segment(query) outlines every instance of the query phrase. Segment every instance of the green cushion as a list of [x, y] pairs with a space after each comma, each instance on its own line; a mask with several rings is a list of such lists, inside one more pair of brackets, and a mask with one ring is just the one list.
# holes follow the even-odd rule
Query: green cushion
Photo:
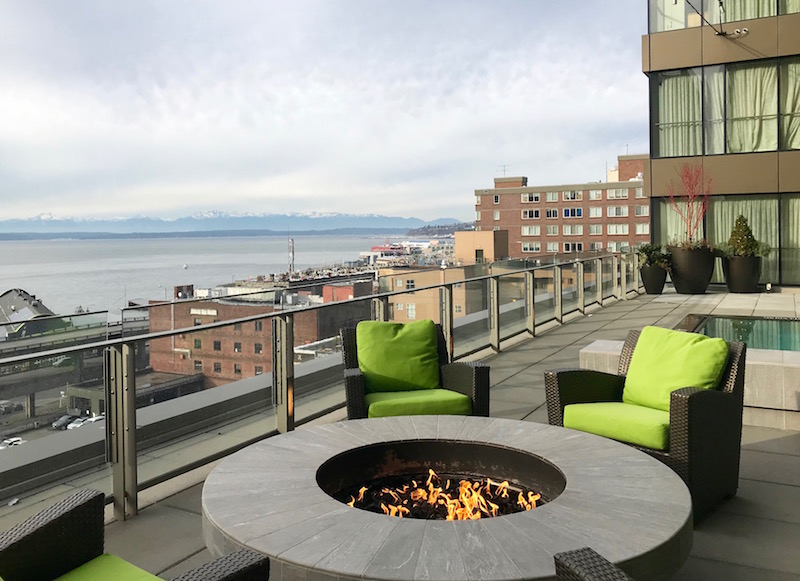
[[390, 392], [392, 393], [380, 392], [365, 395], [365, 401], [368, 408], [368, 418], [404, 415], [435, 415], [439, 414], [458, 415], [470, 415], [472, 411], [471, 399], [467, 396], [454, 391], [436, 388], [436, 389]]
[[66, 574], [58, 577], [56, 581], [98, 581], [102, 580], [127, 581], [149, 581], [161, 579], [133, 565], [114, 555], [104, 554], [86, 563]]
[[669, 445], [669, 412], [651, 408], [618, 402], [599, 402], [566, 405], [564, 409], [564, 426], [625, 442], [659, 450], [667, 450]]
[[434, 323], [430, 320], [423, 320], [411, 323], [391, 323], [372, 321], [363, 321], [356, 326], [357, 355], [360, 369], [365, 379], [365, 389], [366, 393], [426, 389], [434, 389], [440, 387], [437, 335]]
[[643, 329], [635, 347], [625, 382], [622, 398], [624, 402], [669, 411], [670, 392], [685, 387], [694, 387], [706, 389], [717, 388], [727, 363], [729, 348], [723, 339], [709, 337], [699, 334], [648, 326]]

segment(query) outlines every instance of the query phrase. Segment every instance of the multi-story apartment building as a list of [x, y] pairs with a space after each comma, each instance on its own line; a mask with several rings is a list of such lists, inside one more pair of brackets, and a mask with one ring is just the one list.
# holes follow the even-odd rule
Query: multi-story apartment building
[[644, 169], [644, 195], [652, 197], [653, 238], [658, 244], [681, 239], [682, 221], [667, 198], [670, 181], [679, 182], [675, 171], [685, 163], [702, 166], [704, 178], [712, 180], [710, 201], [701, 233], [712, 245], [726, 242], [738, 214], [746, 216], [757, 238], [777, 249], [763, 262], [761, 282], [800, 285], [800, 0], [693, 0], [649, 0], [649, 33], [643, 37], [643, 71], [649, 76], [651, 156]]
[[493, 189], [475, 189], [476, 231], [501, 230], [508, 231], [508, 256], [514, 258], [522, 258], [545, 254], [580, 252], [598, 250], [616, 251], [650, 241], [650, 204], [642, 185], [642, 173], [647, 155], [619, 156], [618, 174], [615, 181], [549, 186], [528, 186], [526, 177], [495, 178]]

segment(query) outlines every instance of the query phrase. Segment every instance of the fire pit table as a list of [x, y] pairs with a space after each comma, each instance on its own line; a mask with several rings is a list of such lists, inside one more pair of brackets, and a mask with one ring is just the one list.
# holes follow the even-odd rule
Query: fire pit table
[[[415, 416], [339, 422], [298, 430], [261, 441], [226, 458], [209, 475], [203, 489], [203, 531], [207, 547], [215, 557], [246, 547], [271, 557], [271, 579], [280, 581], [367, 579], [514, 580], [555, 579], [554, 553], [589, 546], [637, 579], [668, 579], [682, 566], [692, 546], [691, 494], [679, 477], [656, 459], [623, 444], [588, 434], [544, 424], [483, 417]], [[425, 465], [444, 472], [506, 480], [540, 492], [546, 502], [531, 510], [476, 520], [453, 521], [400, 518], [354, 508], [332, 497], [338, 490], [390, 474], [413, 473]]]

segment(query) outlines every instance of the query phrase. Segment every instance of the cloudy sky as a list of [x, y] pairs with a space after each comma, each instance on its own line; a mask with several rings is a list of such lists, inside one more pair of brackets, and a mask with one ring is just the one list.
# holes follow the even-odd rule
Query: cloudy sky
[[535, 185], [602, 180], [618, 154], [647, 152], [647, 82], [641, 71], [641, 35], [646, 32], [646, 4], [640, 0], [521, 0], [517, 1], [373, 0], [192, 0], [126, 1], [0, 0], [0, 219], [32, 217], [47, 212], [60, 217], [118, 217], [134, 215], [173, 218], [207, 210], [262, 213], [322, 211], [472, 220], [474, 189], [491, 186], [505, 163], [507, 175], [524, 175]]

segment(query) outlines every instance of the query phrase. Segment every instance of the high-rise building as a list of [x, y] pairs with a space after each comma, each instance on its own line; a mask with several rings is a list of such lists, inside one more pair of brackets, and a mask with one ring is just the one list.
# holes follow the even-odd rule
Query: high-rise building
[[714, 246], [727, 241], [737, 216], [745, 215], [757, 239], [777, 249], [763, 263], [761, 281], [794, 285], [800, 284], [800, 0], [649, 0], [649, 31], [643, 38], [643, 71], [649, 76], [651, 157], [644, 170], [644, 194], [652, 198], [654, 243], [678, 242], [685, 230], [682, 219], [667, 197], [671, 182], [678, 184], [681, 165], [702, 167], [704, 179], [711, 179], [710, 200], [700, 233]]
[[495, 178], [493, 189], [475, 189], [476, 231], [508, 231], [508, 257], [523, 258], [544, 254], [558, 254], [589, 251], [617, 251], [650, 241], [650, 205], [642, 186], [642, 174], [647, 155], [628, 155], [619, 157], [619, 167], [611, 171], [614, 181], [546, 186], [528, 186], [526, 177]]

